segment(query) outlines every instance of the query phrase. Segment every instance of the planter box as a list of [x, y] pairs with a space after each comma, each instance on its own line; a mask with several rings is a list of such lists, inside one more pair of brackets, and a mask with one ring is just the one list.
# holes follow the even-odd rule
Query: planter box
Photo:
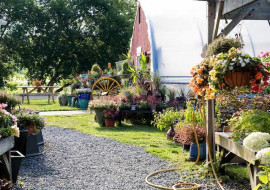
[[41, 146], [39, 145], [44, 145], [44, 141], [42, 131], [41, 129], [39, 133], [37, 133], [36, 138], [37, 136], [38, 145]]
[[16, 183], [18, 175], [21, 165], [22, 160], [26, 157], [23, 155], [18, 151], [11, 151], [11, 156], [12, 172], [12, 182], [15, 183]]
[[37, 136], [32, 134], [33, 135], [29, 135], [28, 130], [21, 130], [20, 132], [20, 136], [18, 139], [16, 136], [15, 141], [15, 148], [14, 146], [13, 150], [17, 150], [21, 152], [26, 157], [36, 156], [41, 154], [39, 150], [37, 138]]

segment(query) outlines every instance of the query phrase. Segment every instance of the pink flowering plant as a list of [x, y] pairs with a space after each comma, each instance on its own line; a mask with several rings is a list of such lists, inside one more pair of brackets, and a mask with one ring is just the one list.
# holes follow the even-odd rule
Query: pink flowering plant
[[17, 126], [17, 118], [6, 110], [7, 104], [0, 104], [0, 138], [2, 137], [6, 137], [15, 136], [19, 137], [19, 128]]
[[106, 96], [102, 97], [98, 99], [96, 99], [92, 101], [90, 101], [88, 108], [91, 110], [110, 110], [108, 109], [118, 108], [120, 101], [121, 98], [118, 96]]

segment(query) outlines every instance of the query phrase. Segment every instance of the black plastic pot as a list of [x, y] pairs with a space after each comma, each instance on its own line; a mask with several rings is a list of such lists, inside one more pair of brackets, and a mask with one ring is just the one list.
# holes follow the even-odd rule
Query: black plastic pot
[[38, 145], [41, 146], [39, 145], [44, 145], [44, 141], [42, 131], [41, 129], [39, 133], [37, 133], [36, 138], [37, 136]]
[[11, 156], [12, 172], [12, 182], [15, 183], [16, 183], [18, 175], [21, 165], [22, 160], [26, 157], [18, 151], [13, 151], [15, 150], [11, 151]]
[[21, 130], [20, 132], [20, 136], [18, 139], [16, 136], [15, 141], [15, 145], [13, 149], [13, 150], [17, 150], [21, 152], [26, 157], [36, 156], [41, 154], [39, 150], [37, 137], [35, 134], [29, 135], [28, 130]]

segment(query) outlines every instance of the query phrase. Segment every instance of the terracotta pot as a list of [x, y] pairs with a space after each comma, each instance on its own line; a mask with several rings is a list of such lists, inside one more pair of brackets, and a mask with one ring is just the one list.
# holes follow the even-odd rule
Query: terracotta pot
[[231, 87], [241, 87], [249, 85], [250, 77], [251, 77], [251, 73], [249, 72], [231, 72], [227, 74], [224, 78], [224, 79], [226, 83], [227, 84]]
[[41, 81], [34, 81], [31, 83], [35, 86], [41, 86]]
[[114, 127], [115, 123], [115, 120], [111, 119], [105, 119], [105, 123], [106, 127]]

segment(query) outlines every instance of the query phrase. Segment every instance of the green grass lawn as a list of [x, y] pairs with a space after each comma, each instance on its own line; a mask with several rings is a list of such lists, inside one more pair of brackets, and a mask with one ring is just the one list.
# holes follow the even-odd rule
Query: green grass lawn
[[48, 104], [48, 100], [47, 99], [43, 99], [41, 100], [30, 100], [30, 104], [27, 103], [27, 101], [23, 101], [25, 102], [21, 105], [21, 108], [28, 108], [32, 110], [39, 111], [59, 111], [76, 110], [80, 110], [80, 108], [65, 106], [60, 106], [60, 105], [56, 99], [54, 104], [51, 100], [50, 104]]
[[[103, 137], [116, 140], [123, 143], [139, 146], [144, 148], [146, 152], [148, 152], [162, 159], [170, 161], [178, 167], [182, 167], [184, 169], [188, 169], [193, 166], [194, 162], [188, 161], [188, 152], [184, 151], [182, 147], [166, 139], [166, 131], [161, 131], [156, 128], [152, 126], [147, 126], [133, 125], [125, 123], [121, 126], [112, 128], [99, 127], [97, 123], [94, 122], [94, 114], [85, 114], [83, 115], [57, 116], [45, 116], [46, 121], [48, 126], [55, 126], [72, 129], [79, 131], [83, 133], [90, 134], [100, 137]], [[248, 178], [248, 175], [246, 167], [238, 166], [227, 166], [226, 169], [228, 175], [234, 179], [244, 179]], [[200, 163], [199, 165], [194, 168], [200, 167]]]

